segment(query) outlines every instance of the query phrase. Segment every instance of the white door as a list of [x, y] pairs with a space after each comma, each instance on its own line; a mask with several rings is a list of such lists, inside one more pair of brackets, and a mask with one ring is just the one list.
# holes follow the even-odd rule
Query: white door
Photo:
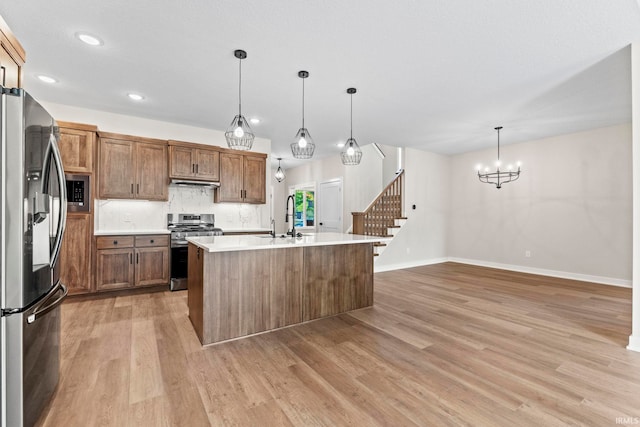
[[319, 184], [318, 194], [316, 203], [317, 209], [319, 232], [336, 232], [343, 233], [342, 222], [342, 208], [343, 204], [342, 193], [342, 178], [331, 180]]

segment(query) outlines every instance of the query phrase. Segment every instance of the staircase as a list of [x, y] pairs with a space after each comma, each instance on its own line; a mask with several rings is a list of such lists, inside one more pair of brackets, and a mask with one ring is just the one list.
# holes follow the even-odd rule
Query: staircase
[[352, 212], [352, 217], [353, 221], [352, 232], [354, 234], [384, 237], [383, 241], [374, 245], [374, 257], [379, 256], [387, 245], [397, 233], [405, 222], [407, 218], [403, 216], [402, 212], [403, 206], [403, 198], [402, 194], [404, 170], [400, 169], [396, 174], [396, 176], [390, 183], [363, 212]]

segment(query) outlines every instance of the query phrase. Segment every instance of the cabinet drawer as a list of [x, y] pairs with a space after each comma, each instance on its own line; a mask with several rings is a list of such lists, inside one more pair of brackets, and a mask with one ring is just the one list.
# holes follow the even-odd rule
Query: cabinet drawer
[[151, 247], [168, 246], [170, 238], [169, 235], [144, 235], [142, 236], [135, 236], [135, 246], [139, 248], [140, 247]]
[[129, 248], [134, 246], [134, 236], [101, 236], [96, 238], [96, 246], [98, 250], [103, 249]]

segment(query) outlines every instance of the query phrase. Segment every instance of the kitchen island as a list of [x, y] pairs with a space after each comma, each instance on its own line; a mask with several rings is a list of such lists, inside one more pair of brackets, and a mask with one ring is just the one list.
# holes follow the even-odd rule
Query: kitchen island
[[188, 298], [189, 316], [201, 343], [205, 345], [262, 332], [373, 305], [373, 245], [383, 238], [336, 233], [317, 233], [299, 237], [241, 236], [189, 237], [188, 274]]

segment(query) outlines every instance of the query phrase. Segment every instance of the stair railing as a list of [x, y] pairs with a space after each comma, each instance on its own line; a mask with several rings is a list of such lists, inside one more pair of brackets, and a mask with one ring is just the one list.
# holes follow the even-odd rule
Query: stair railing
[[362, 212], [352, 212], [353, 225], [352, 230], [353, 234], [377, 236], [387, 236], [388, 228], [395, 225], [395, 219], [402, 218], [403, 200], [402, 194], [404, 169], [400, 169], [396, 174], [396, 176], [368, 207]]

